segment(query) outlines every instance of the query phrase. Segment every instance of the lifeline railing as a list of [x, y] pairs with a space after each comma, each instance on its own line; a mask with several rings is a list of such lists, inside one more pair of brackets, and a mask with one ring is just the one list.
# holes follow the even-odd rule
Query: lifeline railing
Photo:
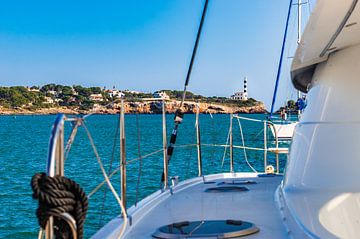
[[[64, 176], [64, 161], [68, 154], [77, 131], [78, 126], [83, 126], [91, 143], [93, 149], [104, 177], [103, 181], [88, 194], [89, 199], [106, 183], [112, 192], [117, 201], [120, 206], [124, 222], [119, 234], [119, 239], [124, 232], [128, 222], [128, 216], [126, 208], [127, 187], [126, 182], [126, 168], [127, 164], [149, 157], [158, 153], [163, 152], [163, 168], [164, 174], [163, 191], [169, 189], [169, 168], [166, 150], [167, 150], [166, 111], [166, 103], [164, 99], [156, 99], [162, 101], [162, 132], [163, 144], [161, 149], [155, 151], [131, 160], [126, 160], [126, 154], [125, 150], [126, 140], [125, 133], [124, 100], [121, 100], [120, 121], [120, 166], [108, 175], [103, 166], [95, 145], [92, 139], [91, 135], [84, 122], [85, 118], [94, 113], [79, 118], [75, 117], [67, 117], [62, 114], [58, 115], [54, 124], [49, 144], [49, 154], [47, 164], [47, 172], [48, 176], [52, 177], [56, 175]], [[229, 148], [230, 158], [230, 172], [234, 172], [234, 148], [244, 149], [245, 159], [250, 167], [254, 170], [247, 159], [246, 150], [264, 151], [264, 172], [267, 172], [267, 152], [275, 153], [276, 157], [276, 173], [279, 174], [279, 160], [278, 155], [281, 153], [287, 153], [287, 148], [279, 148], [279, 143], [273, 123], [270, 121], [244, 117], [237, 114], [230, 114], [229, 135], [228, 133], [229, 144], [201, 144], [199, 112], [199, 105], [196, 103], [196, 116], [195, 120], [196, 138], [196, 144], [179, 145], [175, 148], [186, 147], [196, 147], [197, 151], [197, 155], [198, 177], [203, 176], [202, 161], [202, 146], [220, 147]], [[245, 143], [240, 120], [252, 121], [263, 124], [264, 140], [263, 148], [245, 146]], [[233, 145], [233, 121], [235, 117], [238, 121], [242, 139], [242, 145]], [[64, 121], [73, 121], [75, 124], [64, 151]], [[42, 238], [45, 232], [45, 237], [48, 239], [54, 238], [53, 231], [53, 220], [51, 216], [45, 230], [40, 229], [39, 238]], [[112, 185], [110, 180], [120, 169], [121, 197], [119, 197]], [[76, 223], [70, 214], [64, 213], [60, 217], [68, 223], [73, 234], [73, 238], [77, 238], [76, 231]], [[268, 127], [273, 129], [275, 133], [275, 148], [268, 147], [267, 132]], [[155, 99], [146, 99], [144, 100], [155, 101]]]

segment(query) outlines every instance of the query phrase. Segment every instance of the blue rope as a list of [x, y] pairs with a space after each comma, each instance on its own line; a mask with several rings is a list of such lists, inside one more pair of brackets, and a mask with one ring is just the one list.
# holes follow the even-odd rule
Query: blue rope
[[282, 65], [284, 51], [286, 43], [287, 34], [289, 22], [291, 10], [292, 4], [292, 0], [290, 0], [287, 17], [285, 29], [282, 46], [280, 58], [279, 63], [276, 80], [274, 92], [272, 100], [272, 102], [270, 114], [270, 118], [271, 120], [274, 111], [275, 101], [276, 99], [278, 86], [281, 73], [281, 69]]

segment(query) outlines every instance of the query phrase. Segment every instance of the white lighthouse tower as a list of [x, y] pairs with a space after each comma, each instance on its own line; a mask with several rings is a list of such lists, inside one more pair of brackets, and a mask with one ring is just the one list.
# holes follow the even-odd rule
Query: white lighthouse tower
[[244, 87], [243, 96], [243, 100], [247, 100], [248, 99], [247, 84], [247, 78], [245, 75], [244, 80]]
[[231, 99], [236, 100], [240, 100], [244, 101], [248, 100], [248, 96], [247, 83], [247, 77], [244, 77], [244, 82], [243, 91], [241, 92], [235, 92], [234, 95], [231, 96]]

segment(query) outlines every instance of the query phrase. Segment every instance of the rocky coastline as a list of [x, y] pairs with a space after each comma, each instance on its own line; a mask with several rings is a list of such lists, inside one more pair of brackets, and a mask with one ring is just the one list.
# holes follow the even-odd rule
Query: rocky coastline
[[[112, 104], [114, 105], [107, 106], [97, 105], [89, 110], [82, 110], [77, 107], [53, 107], [36, 109], [26, 108], [10, 108], [0, 107], [0, 115], [45, 115], [61, 113], [68, 114], [86, 114], [90, 113], [101, 114], [118, 114], [120, 110], [120, 104]], [[185, 101], [183, 107], [184, 113], [191, 114], [196, 112], [196, 104], [198, 104], [200, 113], [222, 114], [237, 113], [245, 113], [249, 114], [256, 113], [265, 113], [267, 112], [263, 103], [259, 102], [252, 106], [240, 106], [226, 104], [206, 103], [201, 102], [197, 103], [193, 101]], [[144, 114], [158, 114], [162, 112], [161, 102], [151, 101], [144, 102], [139, 100], [138, 102], [124, 102], [125, 114], [137, 113]], [[171, 100], [166, 102], [166, 113], [170, 114], [175, 112], [181, 102], [177, 100]]]

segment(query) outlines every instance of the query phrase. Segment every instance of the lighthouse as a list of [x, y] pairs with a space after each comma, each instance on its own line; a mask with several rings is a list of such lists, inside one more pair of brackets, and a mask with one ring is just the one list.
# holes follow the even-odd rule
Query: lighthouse
[[239, 100], [244, 101], [248, 100], [248, 96], [247, 81], [247, 77], [244, 77], [244, 81], [243, 90], [242, 92], [235, 92], [234, 95], [231, 96], [231, 99], [235, 100]]
[[247, 78], [245, 75], [244, 79], [244, 83], [243, 96], [243, 100], [247, 100], [248, 98], [247, 83]]

